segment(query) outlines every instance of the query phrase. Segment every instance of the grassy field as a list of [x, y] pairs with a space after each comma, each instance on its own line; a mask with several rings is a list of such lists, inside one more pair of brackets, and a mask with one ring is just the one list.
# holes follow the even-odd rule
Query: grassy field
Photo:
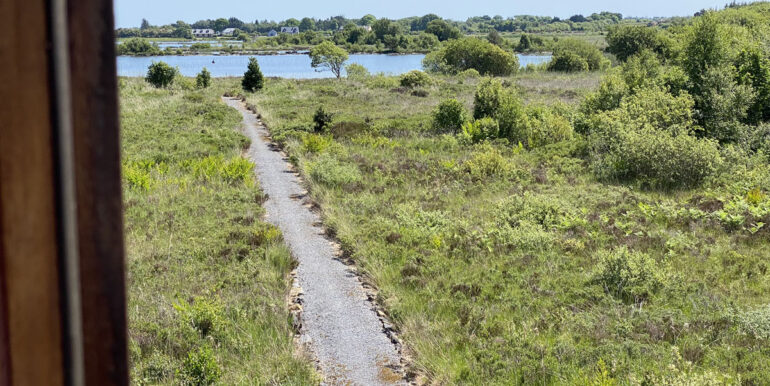
[[[768, 227], [770, 201], [763, 192], [770, 191], [770, 174], [762, 164], [732, 168], [696, 190], [657, 191], [597, 181], [585, 158], [586, 144], [579, 138], [530, 151], [499, 141], [468, 145], [451, 136], [430, 133], [430, 113], [441, 99], [456, 97], [470, 110], [478, 78], [434, 78], [434, 84], [417, 93], [399, 87], [397, 78], [372, 76], [356, 80], [267, 80], [264, 91], [247, 96], [303, 173], [325, 219], [344, 248], [379, 289], [378, 299], [398, 327], [419, 379], [437, 384], [646, 384], [770, 383], [770, 312], [766, 295], [770, 291]], [[567, 111], [598, 85], [599, 74], [567, 75], [526, 73], [503, 80], [506, 88], [515, 88], [528, 104], [560, 103]], [[319, 106], [335, 114], [329, 135], [312, 134], [312, 115]], [[218, 80], [220, 87], [238, 89], [234, 80]]]
[[286, 301], [289, 283], [287, 276], [294, 264], [278, 230], [261, 221], [263, 196], [253, 176], [251, 163], [240, 156], [248, 141], [237, 130], [241, 116], [218, 100], [224, 90], [215, 88], [204, 91], [185, 91], [177, 86], [169, 90], [153, 89], [141, 79], [120, 79], [120, 89], [127, 260], [130, 355], [133, 384], [311, 384], [317, 382], [310, 362], [296, 356]]

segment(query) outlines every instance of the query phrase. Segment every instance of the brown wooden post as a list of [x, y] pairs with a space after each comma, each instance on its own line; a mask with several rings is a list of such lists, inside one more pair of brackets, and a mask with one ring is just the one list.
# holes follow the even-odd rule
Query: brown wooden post
[[112, 0], [0, 0], [0, 23], [4, 31], [0, 36], [0, 385], [127, 385], [128, 378], [123, 238], [119, 135]]

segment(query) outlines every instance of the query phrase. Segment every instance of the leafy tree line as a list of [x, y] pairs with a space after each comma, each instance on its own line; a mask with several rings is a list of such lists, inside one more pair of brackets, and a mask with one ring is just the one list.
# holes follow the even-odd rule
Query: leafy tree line
[[[444, 20], [436, 14], [408, 17], [391, 21], [404, 32], [420, 32], [438, 29], [445, 29], [449, 25], [465, 33], [485, 33], [492, 30], [503, 32], [536, 32], [605, 31], [608, 27], [620, 23], [623, 19], [622, 13], [600, 12], [588, 16], [576, 15], [564, 20], [557, 17], [550, 17], [523, 15], [505, 18], [501, 16], [479, 16], [471, 17], [464, 21], [454, 21]], [[199, 20], [193, 23], [181, 21], [161, 26], [153, 26], [144, 18], [139, 28], [117, 28], [116, 37], [189, 37], [189, 29], [212, 29], [219, 32], [227, 28], [234, 28], [249, 34], [266, 34], [272, 30], [280, 31], [280, 27], [297, 26], [302, 31], [336, 32], [350, 24], [358, 26], [373, 26], [378, 19], [373, 15], [368, 14], [360, 18], [347, 18], [343, 16], [335, 16], [324, 19], [305, 17], [300, 19], [292, 18], [280, 21], [266, 20], [243, 21], [236, 17]], [[435, 24], [431, 27], [430, 23], [437, 20], [442, 21], [447, 25]]]

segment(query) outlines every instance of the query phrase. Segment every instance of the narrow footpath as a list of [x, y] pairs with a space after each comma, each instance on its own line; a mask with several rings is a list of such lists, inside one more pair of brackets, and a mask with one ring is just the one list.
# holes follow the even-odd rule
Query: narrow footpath
[[252, 141], [247, 153], [256, 164], [256, 170], [262, 190], [269, 196], [265, 206], [268, 221], [280, 229], [293, 255], [299, 261], [294, 285], [301, 288], [302, 321], [300, 342], [307, 346], [317, 360], [325, 384], [383, 385], [404, 384], [398, 350], [387, 335], [384, 327], [355, 272], [339, 260], [334, 246], [324, 235], [320, 217], [302, 201], [306, 193], [286, 159], [272, 144], [265, 126], [239, 99], [223, 98], [224, 102], [242, 113], [244, 124], [244, 132]]

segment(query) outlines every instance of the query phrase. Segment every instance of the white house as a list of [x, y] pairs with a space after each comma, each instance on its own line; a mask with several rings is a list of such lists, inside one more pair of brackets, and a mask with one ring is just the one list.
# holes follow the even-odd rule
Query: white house
[[363, 25], [365, 26], [359, 26], [365, 30], [365, 31], [370, 32], [372, 31], [372, 27], [368, 25]]
[[213, 37], [216, 35], [214, 30], [212, 29], [192, 29], [192, 33], [193, 37], [199, 38], [202, 37]]
[[300, 32], [299, 27], [295, 27], [281, 27], [281, 33], [296, 34], [297, 34]]
[[226, 36], [233, 36], [235, 33], [236, 29], [234, 28], [225, 28], [221, 33], [221, 35]]
[[277, 34], [278, 34], [276, 30], [272, 29], [268, 32], [268, 36], [271, 37], [277, 36]]

